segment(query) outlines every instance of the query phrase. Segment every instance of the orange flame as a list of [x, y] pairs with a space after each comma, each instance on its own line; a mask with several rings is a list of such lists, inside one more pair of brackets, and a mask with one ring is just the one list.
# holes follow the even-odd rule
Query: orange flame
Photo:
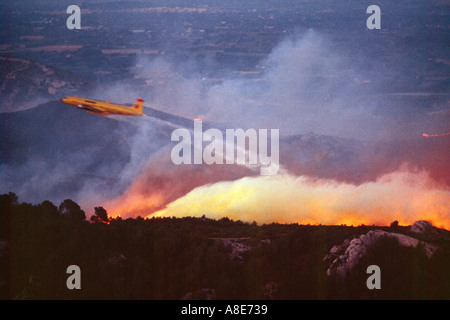
[[444, 132], [446, 133], [434, 134], [430, 134], [424, 133], [421, 135], [428, 138], [431, 137], [440, 137], [450, 135], [450, 132]]
[[218, 219], [225, 217], [250, 223], [254, 221], [260, 224], [276, 222], [281, 223], [288, 223], [336, 225], [387, 225], [396, 220], [402, 225], [411, 225], [418, 220], [427, 220], [437, 227], [450, 229], [450, 192], [448, 188], [436, 186], [426, 173], [395, 172], [384, 176], [376, 181], [355, 185], [328, 180], [320, 180], [312, 181], [305, 177], [297, 177], [290, 175], [264, 176], [247, 177], [233, 181], [224, 181], [206, 185], [196, 188], [182, 197], [168, 204], [165, 208], [155, 212], [155, 202], [158, 202], [158, 197], [135, 197], [121, 200], [113, 210], [127, 214], [136, 210], [144, 217], [182, 217], [187, 216], [200, 217], [204, 215], [209, 218]]

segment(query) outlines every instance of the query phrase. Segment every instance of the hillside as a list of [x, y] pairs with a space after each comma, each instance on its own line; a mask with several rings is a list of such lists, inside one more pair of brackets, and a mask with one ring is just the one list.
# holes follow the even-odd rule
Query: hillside
[[[55, 206], [47, 201], [35, 206], [24, 203], [18, 204], [12, 195], [2, 195], [0, 199], [0, 227], [0, 294], [3, 299], [243, 299], [450, 299], [450, 231], [435, 228], [423, 222], [418, 222], [412, 226], [398, 226], [395, 222], [389, 227], [363, 226], [317, 226], [290, 224], [257, 225], [227, 219], [213, 220], [205, 218], [118, 219], [100, 220], [90, 223], [71, 213], [69, 207]], [[79, 265], [82, 275], [81, 290], [68, 290], [66, 286], [67, 275], [66, 268], [70, 265]], [[368, 290], [366, 267], [373, 264], [381, 268], [381, 290]], [[347, 267], [346, 275], [333, 271], [346, 260], [346, 256], [353, 256], [351, 267]], [[431, 255], [427, 248], [433, 248]], [[340, 260], [332, 258], [341, 255]]]
[[93, 86], [93, 81], [85, 77], [76, 74], [69, 71], [56, 68], [33, 61], [21, 58], [9, 56], [0, 56], [0, 112], [11, 112], [18, 111], [35, 107], [41, 103], [66, 95], [75, 95], [80, 92], [87, 92]]

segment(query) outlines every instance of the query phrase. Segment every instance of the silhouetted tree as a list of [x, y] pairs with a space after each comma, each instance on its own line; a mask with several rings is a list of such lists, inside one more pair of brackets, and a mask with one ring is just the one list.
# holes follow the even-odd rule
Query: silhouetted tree
[[9, 212], [10, 210], [11, 205], [13, 202], [10, 195], [8, 194], [4, 194], [0, 196], [0, 212], [3, 213]]
[[11, 192], [10, 191], [8, 195], [10, 198], [12, 203], [17, 204], [18, 204], [18, 197], [15, 193]]
[[65, 199], [60, 205], [58, 209], [59, 213], [65, 215], [74, 220], [85, 220], [86, 218], [85, 212], [83, 211], [77, 203], [70, 199]]
[[11, 193], [7, 194], [4, 194], [0, 196], [0, 237], [4, 237], [8, 238], [9, 237], [9, 233], [11, 220], [11, 214], [13, 201], [11, 197]]
[[390, 228], [397, 228], [399, 225], [398, 221], [397, 220], [393, 221], [390, 225]]
[[56, 217], [58, 214], [58, 208], [51, 202], [47, 200], [45, 200], [45, 201], [38, 205], [38, 207], [42, 213], [43, 214], [46, 216], [51, 217]]
[[91, 216], [91, 218], [90, 220], [94, 222], [106, 222], [108, 221], [108, 217], [107, 212], [103, 207], [95, 207], [94, 210], [95, 211], [95, 215]]

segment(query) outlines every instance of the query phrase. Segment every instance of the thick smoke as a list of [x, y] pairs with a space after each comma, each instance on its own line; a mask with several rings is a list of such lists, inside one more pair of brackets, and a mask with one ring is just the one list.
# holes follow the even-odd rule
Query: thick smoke
[[[223, 80], [213, 84], [204, 78], [202, 71], [206, 68], [192, 61], [183, 62], [169, 61], [161, 57], [151, 61], [141, 57], [137, 63], [136, 72], [139, 77], [153, 79], [150, 100], [154, 106], [168, 112], [191, 118], [201, 117], [206, 120], [234, 127], [253, 128], [281, 128], [284, 135], [313, 133], [365, 140], [390, 140], [420, 135], [427, 127], [432, 130], [446, 129], [445, 119], [412, 110], [410, 106], [391, 95], [383, 94], [387, 89], [376, 67], [378, 63], [375, 56], [357, 59], [336, 51], [333, 41], [311, 30], [304, 33], [290, 36], [273, 49], [269, 56], [258, 64], [260, 73], [254, 77], [238, 76], [231, 72], [225, 73]], [[389, 70], [394, 74], [401, 71], [400, 66], [398, 70]], [[422, 111], [429, 110], [427, 105]]]
[[419, 139], [424, 129], [442, 127], [446, 119], [420, 114], [411, 116], [406, 107], [389, 101], [389, 96], [382, 94], [383, 84], [378, 81], [373, 69], [365, 68], [333, 50], [332, 42], [313, 31], [291, 37], [279, 44], [265, 60], [260, 63], [262, 72], [255, 78], [238, 77], [230, 72], [221, 82], [208, 83], [192, 61], [184, 65], [159, 58], [151, 61], [140, 58], [137, 64], [138, 77], [152, 79], [151, 97], [146, 100], [152, 107], [188, 118], [199, 118], [225, 128], [278, 128], [283, 137], [280, 164], [289, 170], [275, 177], [255, 177], [253, 172], [241, 167], [226, 165], [186, 165], [176, 166], [169, 160], [170, 146], [151, 158], [124, 194], [106, 203], [105, 207], [113, 214], [125, 216], [147, 216], [158, 210], [157, 215], [209, 215], [213, 217], [226, 216], [240, 220], [264, 222], [341, 223], [356, 224], [388, 223], [396, 219], [404, 223], [411, 223], [415, 219], [429, 219], [442, 226], [448, 227], [448, 204], [444, 201], [448, 195], [448, 165], [443, 154], [448, 147], [445, 140], [429, 143]]
[[[171, 132], [180, 125], [147, 109], [148, 115], [141, 119], [120, 117], [113, 117], [117, 125], [106, 124], [100, 116], [87, 115], [100, 129], [86, 141], [86, 134], [79, 132], [61, 145], [42, 146], [52, 151], [68, 148], [71, 154], [54, 154], [55, 162], [47, 164], [34, 160], [13, 167], [5, 166], [0, 170], [4, 192], [14, 190], [20, 195], [43, 195], [51, 200], [71, 198], [79, 202], [89, 215], [94, 206], [103, 205], [111, 215], [120, 214], [124, 217], [148, 216], [155, 212], [162, 215], [196, 215], [227, 216], [242, 220], [321, 223], [385, 223], [396, 219], [407, 224], [415, 218], [428, 218], [449, 227], [439, 219], [448, 219], [449, 208], [442, 200], [450, 183], [448, 163], [445, 156], [449, 150], [448, 137], [431, 138], [425, 142], [422, 132], [445, 131], [449, 118], [448, 111], [428, 112], [428, 108], [412, 111], [389, 95], [384, 94], [384, 86], [375, 67], [367, 67], [362, 59], [349, 58], [335, 50], [331, 40], [313, 31], [288, 37], [272, 50], [269, 56], [258, 63], [259, 74], [248, 76], [221, 70], [221, 79], [212, 82], [213, 69], [221, 69], [212, 61], [182, 61], [161, 57], [154, 59], [137, 57], [134, 77], [143, 83], [140, 87], [122, 83], [101, 85], [85, 96], [97, 99], [109, 98], [116, 103], [133, 103], [137, 97], [144, 98], [147, 107], [189, 119], [200, 118], [211, 127], [224, 128], [280, 129], [280, 175], [273, 177], [257, 177], [258, 173], [243, 166], [229, 165], [174, 165], [170, 158], [170, 152], [175, 143], [170, 140]], [[98, 150], [109, 134], [113, 135], [111, 152], [103, 154]], [[335, 206], [314, 210], [322, 203], [328, 203], [330, 198], [336, 199]], [[402, 189], [410, 190], [400, 204], [396, 204]], [[378, 220], [377, 203], [387, 219]], [[422, 187], [416, 186], [429, 181], [440, 182]], [[85, 148], [82, 152], [77, 149], [84, 138]], [[424, 207], [419, 208], [416, 199], [424, 200]], [[281, 214], [277, 216], [276, 202], [281, 206]], [[186, 120], [185, 126], [192, 130], [192, 122]], [[281, 197], [273, 190], [285, 190]], [[378, 64], [370, 56], [371, 66]], [[121, 129], [122, 124], [135, 129]], [[439, 208], [433, 209], [434, 198]], [[392, 176], [392, 184], [385, 181]], [[407, 208], [409, 202], [414, 209]]]

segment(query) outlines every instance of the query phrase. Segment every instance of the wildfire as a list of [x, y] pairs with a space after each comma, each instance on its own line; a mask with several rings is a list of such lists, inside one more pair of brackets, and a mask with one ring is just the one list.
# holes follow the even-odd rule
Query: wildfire
[[427, 182], [428, 178], [427, 173], [416, 173], [398, 172], [384, 176], [377, 181], [356, 185], [326, 181], [310, 181], [306, 178], [283, 175], [268, 177], [248, 177], [233, 181], [221, 182], [196, 188], [191, 192], [166, 206], [166, 208], [152, 214], [148, 217], [187, 216], [205, 216], [216, 219], [224, 217], [249, 222], [255, 221], [262, 224], [275, 222], [284, 223], [316, 224], [337, 225], [343, 224], [350, 225], [387, 225], [396, 220], [403, 225], [413, 224], [417, 220], [427, 220], [437, 227], [450, 229], [450, 190], [435, 188]]
[[[316, 179], [288, 174], [280, 174], [272, 176], [248, 176], [231, 180], [224, 178], [215, 181], [206, 179], [210, 174], [203, 177], [195, 175], [182, 175], [182, 171], [177, 171], [178, 175], [154, 176], [138, 179], [124, 194], [104, 204], [105, 209], [112, 214], [113, 219], [133, 217], [199, 217], [204, 216], [213, 219], [227, 218], [251, 223], [255, 220], [258, 224], [283, 223], [293, 223], [317, 225], [376, 225], [385, 226], [397, 220], [400, 225], [411, 225], [418, 220], [427, 220], [435, 226], [450, 230], [450, 188], [446, 185], [440, 184], [434, 180], [425, 172], [410, 172], [405, 169], [387, 174], [373, 181], [357, 184], [346, 183], [328, 179]], [[198, 182], [197, 186], [190, 184], [194, 179]]]
[[444, 132], [446, 133], [434, 134], [430, 134], [424, 133], [421, 135], [427, 138], [432, 137], [440, 137], [450, 135], [450, 132]]
[[130, 194], [126, 194], [110, 202], [105, 204], [105, 208], [110, 212], [116, 213], [114, 219], [125, 217], [130, 217], [145, 216], [154, 211], [161, 206], [162, 201], [160, 196], [156, 195], [152, 197], [144, 197], [136, 193]]

